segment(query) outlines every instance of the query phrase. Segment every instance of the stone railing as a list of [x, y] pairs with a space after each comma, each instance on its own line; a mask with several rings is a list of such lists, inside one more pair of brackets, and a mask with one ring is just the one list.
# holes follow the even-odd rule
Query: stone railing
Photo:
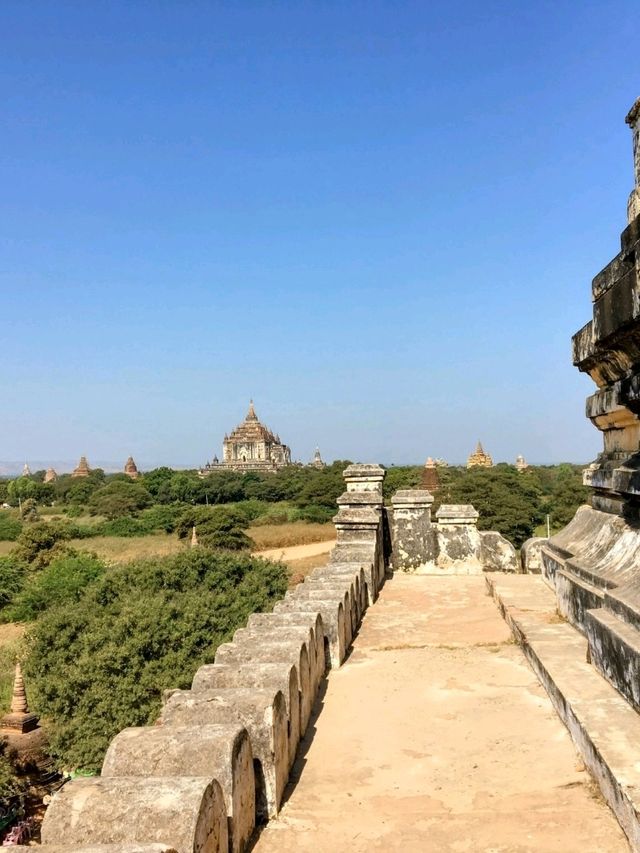
[[351, 465], [345, 470], [346, 492], [339, 498], [336, 519], [337, 541], [327, 566], [315, 570], [268, 613], [251, 615], [245, 628], [236, 631], [232, 641], [217, 648], [214, 664], [199, 667], [190, 690], [167, 691], [160, 718], [154, 727], [127, 728], [113, 739], [106, 754], [100, 777], [73, 779], [52, 798], [42, 825], [42, 853], [92, 853], [98, 849], [103, 853], [240, 853], [249, 846], [256, 825], [278, 814], [299, 741], [308, 727], [314, 701], [328, 669], [341, 666], [367, 606], [375, 601], [385, 579], [386, 567], [382, 484], [385, 470], [376, 465]]

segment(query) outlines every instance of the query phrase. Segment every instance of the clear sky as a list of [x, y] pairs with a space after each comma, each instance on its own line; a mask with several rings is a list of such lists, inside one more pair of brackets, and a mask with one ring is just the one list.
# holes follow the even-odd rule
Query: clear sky
[[599, 434], [584, 418], [584, 401], [593, 384], [570, 364], [570, 338], [590, 317], [590, 279], [617, 253], [632, 179], [631, 135], [623, 118], [640, 91], [639, 0], [522, 2], [516, 0], [251, 2], [2, 0], [0, 15], [0, 460], [125, 459], [131, 453], [142, 464], [196, 465], [220, 451], [223, 434], [242, 419], [252, 396], [259, 416], [291, 445], [294, 459], [309, 460], [317, 443], [326, 457], [390, 463], [420, 462], [430, 455], [463, 462], [479, 437], [496, 460], [587, 461], [601, 448]]

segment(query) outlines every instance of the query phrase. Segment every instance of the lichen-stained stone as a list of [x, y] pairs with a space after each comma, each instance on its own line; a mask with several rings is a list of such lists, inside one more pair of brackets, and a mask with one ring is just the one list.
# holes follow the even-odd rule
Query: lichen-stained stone
[[141, 844], [135, 843], [109, 844], [89, 844], [76, 845], [56, 844], [37, 845], [37, 847], [26, 845], [18, 845], [11, 848], [14, 853], [34, 853], [34, 849], [42, 853], [178, 853], [174, 847], [160, 843]]
[[294, 638], [286, 641], [267, 640], [265, 634], [260, 637], [254, 637], [250, 640], [221, 644], [216, 651], [215, 663], [234, 665], [268, 662], [276, 663], [280, 662], [295, 666], [298, 678], [300, 717], [300, 734], [305, 733], [315, 696], [307, 643], [304, 639]]
[[364, 545], [355, 547], [336, 544], [331, 552], [327, 569], [334, 565], [341, 566], [346, 564], [359, 565], [364, 572], [368, 606], [375, 602], [378, 592], [378, 575], [375, 564], [376, 554], [374, 546]]
[[484, 571], [520, 572], [520, 564], [517, 553], [513, 545], [499, 533], [494, 531], [481, 531], [481, 552], [480, 559]]
[[542, 570], [542, 561], [541, 550], [543, 546], [547, 541], [546, 537], [532, 537], [524, 542], [520, 549], [521, 567], [522, 572], [526, 574], [541, 574]]
[[435, 498], [427, 491], [422, 489], [403, 489], [395, 493], [392, 498], [391, 529], [391, 566], [394, 571], [414, 571], [426, 563], [432, 563], [435, 559], [435, 542], [434, 533], [431, 523], [431, 506]]
[[339, 668], [344, 660], [347, 648], [346, 639], [346, 615], [343, 602], [329, 597], [325, 600], [298, 597], [285, 599], [277, 603], [274, 608], [274, 612], [313, 613], [319, 613], [322, 617], [325, 628], [325, 654], [327, 666]]
[[336, 592], [348, 595], [344, 606], [348, 606], [349, 619], [348, 624], [348, 644], [352, 642], [360, 624], [359, 615], [359, 603], [354, 578], [349, 576], [335, 577], [307, 577], [304, 582], [296, 588], [300, 590], [300, 594], [304, 594], [305, 590], [313, 590], [319, 592]]
[[256, 807], [258, 815], [264, 819], [277, 816], [288, 776], [289, 764], [288, 717], [283, 693], [279, 690], [250, 688], [223, 688], [204, 692], [176, 691], [169, 697], [161, 712], [160, 723], [166, 726], [182, 726], [207, 725], [237, 721], [248, 730], [254, 758], [259, 763], [254, 763], [256, 774]]
[[66, 849], [78, 844], [124, 844], [158, 842], [173, 848], [180, 853], [226, 853], [228, 846], [227, 814], [221, 787], [218, 783], [201, 777], [153, 778], [105, 778], [73, 779], [55, 794], [45, 814], [41, 834], [43, 844], [64, 844]]
[[347, 491], [361, 492], [372, 491], [382, 494], [382, 485], [385, 475], [385, 470], [379, 464], [361, 463], [356, 463], [348, 466], [343, 472], [343, 477], [347, 487]]
[[255, 782], [251, 744], [247, 730], [237, 722], [226, 724], [178, 727], [172, 726], [126, 728], [112, 740], [105, 757], [101, 773], [102, 777], [166, 777], [199, 776], [217, 780], [222, 788], [229, 820], [230, 853], [242, 853], [247, 847], [255, 826]]
[[300, 584], [292, 590], [289, 590], [285, 596], [284, 601], [309, 600], [321, 602], [332, 601], [341, 602], [343, 606], [345, 618], [345, 650], [350, 646], [352, 638], [352, 605], [349, 592], [345, 590], [343, 586], [334, 588], [317, 588]]
[[359, 618], [361, 619], [368, 605], [367, 582], [364, 570], [361, 564], [357, 563], [330, 563], [312, 571], [310, 577], [328, 578], [346, 576], [352, 576], [358, 593], [359, 605]]
[[196, 672], [192, 684], [192, 693], [202, 692], [219, 688], [246, 687], [271, 688], [282, 691], [285, 698], [288, 717], [289, 755], [290, 767], [294, 762], [300, 737], [300, 702], [297, 667], [287, 662], [271, 663], [257, 662], [253, 658], [249, 664], [210, 664], [201, 666]]
[[272, 613], [255, 613], [250, 615], [247, 622], [247, 628], [254, 629], [258, 628], [262, 630], [274, 627], [292, 627], [303, 628], [310, 627], [312, 631], [313, 642], [315, 649], [316, 668], [318, 669], [318, 685], [325, 672], [324, 653], [324, 629], [321, 614], [287, 614], [270, 612]]
[[310, 690], [313, 701], [324, 672], [323, 660], [318, 656], [318, 645], [315, 632], [310, 625], [282, 624], [278, 625], [273, 622], [262, 624], [248, 623], [246, 627], [238, 629], [233, 636], [233, 643], [256, 645], [256, 641], [262, 645], [266, 640], [269, 644], [285, 642], [296, 642], [301, 641], [305, 643], [309, 662], [310, 684]]

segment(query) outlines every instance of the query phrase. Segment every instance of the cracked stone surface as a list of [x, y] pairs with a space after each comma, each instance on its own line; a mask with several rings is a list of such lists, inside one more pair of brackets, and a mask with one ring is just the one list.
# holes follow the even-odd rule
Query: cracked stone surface
[[584, 769], [564, 728], [487, 592], [483, 577], [437, 577], [398, 574], [384, 586], [377, 604], [369, 608], [351, 655], [340, 670], [333, 670], [301, 747], [279, 819], [271, 821], [257, 840], [253, 853], [292, 853], [296, 851], [493, 851], [546, 851], [615, 853], [629, 849], [624, 835]]

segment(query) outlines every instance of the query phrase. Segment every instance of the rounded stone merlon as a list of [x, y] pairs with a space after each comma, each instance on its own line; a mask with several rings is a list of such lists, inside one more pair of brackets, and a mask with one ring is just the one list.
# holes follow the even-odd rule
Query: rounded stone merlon
[[307, 641], [298, 637], [284, 641], [265, 641], [263, 636], [247, 637], [245, 641], [223, 644], [216, 650], [215, 663], [231, 665], [248, 664], [255, 662], [280, 662], [295, 666], [298, 681], [300, 716], [300, 734], [304, 734], [310, 717], [317, 686], [315, 652], [313, 659], [313, 669]]
[[161, 714], [161, 724], [168, 726], [182, 726], [205, 725], [238, 721], [248, 730], [254, 757], [259, 764], [256, 768], [256, 808], [259, 815], [264, 818], [277, 815], [288, 776], [289, 764], [288, 719], [285, 699], [281, 690], [249, 688], [223, 688], [205, 692], [178, 691], [170, 697]]
[[282, 691], [287, 705], [289, 745], [289, 762], [291, 766], [294, 762], [300, 737], [300, 727], [301, 717], [297, 667], [286, 662], [274, 663], [257, 663], [254, 659], [250, 664], [210, 664], [201, 666], [195, 674], [192, 685], [192, 692], [202, 692], [221, 688], [242, 687], [274, 688]]
[[123, 843], [121, 844], [90, 844], [70, 845], [52, 844], [40, 845], [36, 847], [27, 845], [17, 845], [10, 848], [16, 853], [34, 853], [34, 851], [41, 851], [41, 853], [179, 853], [174, 847], [161, 843], [138, 844], [134, 843]]
[[68, 783], [55, 794], [45, 814], [41, 834], [43, 844], [54, 843], [64, 839], [64, 849], [69, 850], [72, 845], [91, 844], [125, 844], [157, 842], [182, 853], [226, 853], [228, 846], [227, 816], [222, 790], [218, 782], [200, 778], [106, 778], [75, 779]]
[[246, 729], [237, 722], [223, 724], [196, 726], [178, 726], [140, 727], [124, 729], [112, 740], [105, 757], [101, 773], [102, 777], [165, 777], [200, 776], [217, 780], [222, 788], [229, 820], [230, 853], [241, 853], [246, 848], [255, 827], [255, 781], [251, 743]]
[[325, 669], [321, 665], [321, 659], [323, 647], [322, 638], [317, 636], [311, 626], [290, 624], [278, 626], [270, 624], [268, 625], [254, 625], [239, 629], [234, 634], [233, 643], [253, 647], [267, 645], [271, 646], [281, 643], [293, 643], [295, 647], [302, 641], [306, 645], [312, 689], [314, 695]]
[[317, 612], [322, 615], [325, 631], [326, 643], [329, 647], [328, 655], [325, 644], [326, 665], [335, 668], [340, 667], [345, 657], [347, 645], [346, 640], [347, 629], [344, 602], [336, 600], [323, 600], [312, 598], [295, 597], [285, 599], [277, 603], [274, 609], [275, 612]]

